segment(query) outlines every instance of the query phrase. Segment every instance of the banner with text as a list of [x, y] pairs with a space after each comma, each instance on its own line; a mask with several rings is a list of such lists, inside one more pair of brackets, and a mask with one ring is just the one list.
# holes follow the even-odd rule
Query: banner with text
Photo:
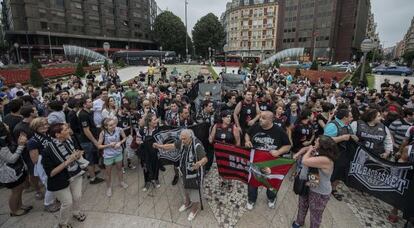
[[356, 149], [354, 157], [350, 164], [347, 183], [348, 186], [370, 194], [371, 195], [383, 201], [404, 211], [408, 207], [411, 202], [407, 199], [410, 195], [414, 195], [413, 189], [413, 164], [403, 163], [395, 163], [382, 159], [377, 155], [368, 150], [364, 146], [360, 146]]

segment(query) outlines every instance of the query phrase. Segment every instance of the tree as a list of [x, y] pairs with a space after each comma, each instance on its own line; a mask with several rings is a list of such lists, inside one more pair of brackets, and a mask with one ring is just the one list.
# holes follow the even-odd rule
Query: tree
[[76, 69], [75, 74], [77, 76], [82, 78], [85, 77], [85, 72], [82, 65], [82, 62], [79, 62]]
[[315, 61], [313, 61], [311, 66], [310, 69], [311, 70], [318, 70], [318, 63]]
[[36, 66], [37, 69], [41, 69], [42, 67], [41, 63], [35, 58], [34, 58], [32, 62], [32, 65]]
[[301, 76], [301, 72], [299, 68], [296, 68], [294, 76], [296, 78], [300, 76]]
[[188, 35], [184, 24], [181, 19], [169, 11], [164, 11], [157, 16], [154, 22], [154, 29], [152, 34], [154, 39], [159, 45], [163, 47], [163, 50], [174, 51], [179, 55], [184, 56], [186, 55], [186, 35], [188, 40], [188, 53], [191, 54], [193, 53], [193, 47], [191, 39]]
[[107, 59], [105, 59], [104, 64], [103, 64], [106, 71], [109, 71], [109, 63]]
[[43, 86], [44, 80], [43, 76], [40, 73], [36, 65], [34, 64], [32, 64], [30, 72], [30, 83], [35, 87], [39, 87]]
[[408, 65], [409, 67], [413, 65], [414, 61], [413, 63], [414, 59], [414, 51], [409, 51], [411, 52], [405, 52], [403, 56], [402, 56], [407, 63], [407, 67]]
[[198, 20], [193, 29], [192, 34], [194, 43], [194, 47], [197, 55], [203, 56], [207, 59], [209, 56], [209, 48], [217, 50], [222, 50], [225, 42], [225, 32], [223, 27], [218, 18], [213, 13], [209, 13], [203, 17]]
[[275, 62], [273, 64], [274, 67], [279, 68], [280, 68], [280, 64], [278, 60], [275, 60]]
[[82, 66], [85, 67], [89, 67], [89, 64], [86, 58], [83, 58], [82, 61]]
[[[360, 82], [360, 77], [362, 69], [362, 64], [359, 65], [359, 66], [352, 76], [352, 84], [355, 88]], [[368, 61], [366, 61], [365, 66], [365, 72], [363, 77], [363, 81], [364, 85], [368, 85], [367, 75], [369, 72], [370, 74], [372, 70], [370, 66]]]

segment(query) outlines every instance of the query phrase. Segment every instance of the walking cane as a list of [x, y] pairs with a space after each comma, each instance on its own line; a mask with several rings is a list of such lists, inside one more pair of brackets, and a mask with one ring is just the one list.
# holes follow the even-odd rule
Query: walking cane
[[[203, 210], [203, 205], [201, 193], [201, 176], [199, 175], [199, 171], [197, 171], [197, 178], [199, 182], [199, 188], [198, 186], [199, 194], [200, 202], [201, 210]], [[202, 167], [201, 168], [202, 170]]]

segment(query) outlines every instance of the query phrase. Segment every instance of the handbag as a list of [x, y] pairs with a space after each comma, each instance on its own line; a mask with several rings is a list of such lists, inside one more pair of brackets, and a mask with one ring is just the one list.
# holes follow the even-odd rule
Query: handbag
[[294, 182], [293, 189], [295, 194], [299, 195], [300, 196], [306, 196], [309, 192], [309, 188], [306, 183], [307, 183], [308, 180], [306, 179], [301, 179], [299, 173], [302, 172], [302, 168], [295, 177]]

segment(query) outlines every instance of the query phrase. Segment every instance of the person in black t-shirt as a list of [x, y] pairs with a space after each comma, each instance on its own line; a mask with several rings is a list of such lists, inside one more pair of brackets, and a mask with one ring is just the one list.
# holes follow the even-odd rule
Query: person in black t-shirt
[[260, 117], [260, 110], [257, 102], [253, 101], [253, 93], [250, 91], [246, 91], [244, 95], [244, 100], [239, 102], [236, 106], [235, 110], [234, 111], [234, 120], [236, 125], [239, 129], [241, 131], [246, 132], [248, 128], [252, 126], [257, 122]]
[[79, 136], [79, 140], [80, 144], [83, 149], [85, 154], [85, 158], [89, 161], [88, 171], [90, 179], [90, 184], [96, 184], [100, 183], [104, 181], [102, 178], [96, 177], [95, 173], [96, 167], [98, 163], [98, 152], [97, 147], [98, 143], [97, 138], [98, 134], [98, 130], [94, 122], [93, 117], [93, 112], [91, 111], [93, 104], [91, 99], [86, 99], [84, 98], [79, 101], [79, 106], [83, 108], [81, 110], [78, 114], [78, 118], [82, 128], [81, 133]]
[[293, 145], [292, 150], [295, 154], [297, 152], [302, 148], [308, 146], [312, 144], [315, 138], [315, 133], [311, 123], [311, 120], [313, 116], [313, 113], [309, 110], [307, 109], [302, 111], [297, 122], [294, 127], [292, 135], [292, 143]]
[[[259, 123], [254, 125], [250, 128], [245, 136], [245, 146], [249, 148], [253, 148], [257, 149], [266, 150], [270, 152], [274, 157], [278, 157], [290, 151], [291, 145], [288, 136], [283, 129], [273, 123], [274, 119], [274, 114], [269, 111], [263, 111], [260, 115]], [[248, 185], [248, 198], [247, 209], [252, 210], [257, 199], [257, 194], [258, 188], [250, 185]], [[276, 201], [276, 194], [268, 189], [267, 190], [268, 204], [269, 208], [274, 208]]]
[[[33, 130], [30, 129], [30, 124], [34, 118], [38, 117], [38, 113], [35, 107], [30, 105], [26, 105], [21, 108], [20, 113], [24, 119], [16, 125], [13, 131], [14, 139], [18, 139], [20, 135], [25, 135], [29, 140], [34, 134]], [[40, 187], [39, 182], [39, 178], [34, 175], [34, 166], [29, 153], [29, 151], [26, 146], [22, 154], [23, 159], [28, 168], [29, 174], [29, 181], [31, 185], [36, 191], [36, 199], [43, 199], [43, 194]], [[17, 146], [17, 142], [13, 142], [16, 144]]]

